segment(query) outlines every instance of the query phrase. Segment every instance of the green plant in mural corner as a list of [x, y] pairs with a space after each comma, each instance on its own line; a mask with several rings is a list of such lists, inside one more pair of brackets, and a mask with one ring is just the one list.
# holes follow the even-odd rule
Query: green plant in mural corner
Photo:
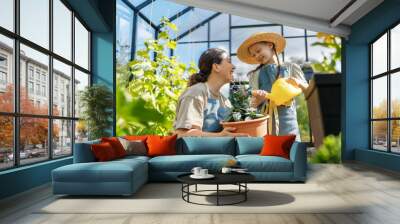
[[340, 37], [333, 35], [320, 32], [317, 33], [317, 38], [321, 39], [323, 41], [319, 41], [312, 43], [312, 46], [318, 46], [332, 50], [329, 56], [325, 55], [323, 55], [323, 60], [320, 62], [312, 62], [311, 65], [313, 69], [314, 72], [319, 73], [336, 73], [338, 72], [336, 68], [337, 63], [341, 60], [341, 42]]
[[110, 136], [109, 130], [112, 126], [113, 102], [113, 95], [111, 91], [104, 85], [100, 84], [96, 84], [91, 86], [86, 87], [83, 91], [80, 92], [79, 105], [82, 110], [81, 119], [78, 123], [78, 129], [86, 125], [88, 130], [88, 136], [90, 140], [95, 139], [106, 136]]
[[117, 135], [148, 134], [152, 134], [165, 135], [172, 131], [178, 98], [182, 92], [187, 86], [187, 79], [184, 77], [185, 73], [190, 74], [197, 72], [196, 71], [194, 62], [187, 66], [183, 63], [178, 62], [176, 57], [167, 55], [171, 50], [175, 50], [177, 44], [175, 40], [171, 38], [171, 34], [177, 33], [177, 27], [165, 17], [162, 17], [160, 25], [161, 28], [157, 39], [149, 39], [144, 42], [144, 48], [137, 51], [135, 60], [128, 63], [126, 70], [122, 67], [117, 72]]
[[324, 138], [323, 143], [318, 149], [316, 153], [310, 158], [310, 162], [313, 163], [341, 163], [341, 134], [337, 135], [339, 136], [332, 135], [328, 135], [328, 136]]

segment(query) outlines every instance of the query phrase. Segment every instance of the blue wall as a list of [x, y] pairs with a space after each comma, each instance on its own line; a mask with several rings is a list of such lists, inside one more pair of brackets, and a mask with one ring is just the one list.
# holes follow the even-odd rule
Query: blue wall
[[[114, 88], [114, 58], [115, 10], [115, 0], [89, 0], [85, 1], [79, 0], [66, 0], [89, 27], [92, 33], [91, 43], [92, 45], [91, 57], [92, 65], [92, 79], [93, 83], [103, 83], [113, 90]], [[72, 163], [72, 157], [26, 166], [0, 172], [0, 199], [16, 194], [47, 183], [51, 180], [51, 171], [56, 168], [62, 166]], [[110, 130], [114, 131], [112, 126]]]
[[[357, 160], [391, 169], [397, 168], [390, 162], [386, 163], [384, 162], [376, 163], [375, 161], [379, 159], [385, 160], [386, 156], [376, 155], [380, 153], [369, 150], [369, 127], [369, 100], [369, 44], [381, 34], [394, 24], [400, 22], [400, 0], [386, 0], [372, 11], [361, 19], [351, 27], [351, 34], [345, 43], [344, 48], [343, 62], [344, 66], [343, 86], [342, 90], [344, 94], [344, 119], [342, 124], [343, 130], [343, 159], [348, 160]], [[355, 153], [356, 149], [364, 151]]]

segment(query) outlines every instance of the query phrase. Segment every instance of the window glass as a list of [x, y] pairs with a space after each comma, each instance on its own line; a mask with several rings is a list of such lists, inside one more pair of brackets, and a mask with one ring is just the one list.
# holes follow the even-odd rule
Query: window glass
[[48, 49], [49, 45], [49, 0], [34, 0], [36, 1], [28, 0], [20, 0], [20, 31], [22, 36], [39, 45], [43, 47]]
[[181, 39], [180, 38], [179, 42], [185, 42], [202, 41], [207, 41], [208, 37], [208, 29], [207, 25], [204, 25], [189, 33]]
[[0, 112], [14, 112], [14, 86], [13, 57], [13, 40], [2, 35], [0, 35], [0, 93]]
[[75, 19], [75, 63], [79, 65], [84, 68], [89, 70], [89, 33], [88, 31], [76, 17]]
[[186, 8], [186, 6], [178, 4], [175, 3], [171, 1], [161, 0], [155, 0], [157, 1], [152, 1], [152, 3], [148, 5], [140, 11], [144, 14], [144, 15], [152, 21], [152, 23], [156, 25], [160, 24], [160, 19], [164, 16], [168, 18], [173, 16], [179, 12]]
[[131, 52], [132, 39], [133, 19], [133, 11], [120, 0], [117, 3], [117, 11], [118, 9], [117, 18], [117, 37], [116, 48], [117, 56], [116, 54], [117, 59], [117, 63], [122, 64], [126, 64], [130, 60]]
[[53, 0], [53, 51], [61, 56], [67, 58], [65, 59], [71, 60], [71, 48], [72, 44], [71, 40], [72, 36], [72, 23], [71, 25], [72, 12], [59, 0]]
[[304, 36], [305, 34], [305, 33], [304, 29], [301, 29], [287, 26], [283, 26], [283, 33], [285, 37], [296, 36]]
[[380, 74], [387, 71], [387, 34], [385, 34], [376, 41], [372, 46], [373, 53], [372, 54], [372, 62], [373, 76]]
[[53, 158], [70, 155], [72, 154], [72, 121], [70, 120], [66, 120], [56, 119], [58, 120], [53, 120], [53, 152]]
[[372, 101], [373, 109], [372, 107], [373, 113], [373, 117], [371, 118], [387, 118], [387, 77], [385, 76], [386, 77], [381, 77], [373, 80], [372, 83]]
[[372, 142], [373, 148], [374, 149], [383, 151], [387, 151], [387, 121], [373, 121], [372, 124], [372, 138], [373, 144]]
[[305, 44], [305, 38], [286, 38], [286, 47], [284, 52], [285, 54], [284, 59], [285, 57], [285, 61], [294, 62], [298, 64], [300, 64], [304, 62], [306, 58], [305, 51], [306, 53]]
[[[48, 103], [49, 105], [48, 88], [49, 85], [48, 80], [48, 63], [49, 59], [48, 56], [25, 45], [21, 44], [20, 47], [20, 107], [21, 113], [27, 114], [48, 115]], [[30, 71], [25, 68], [33, 68], [35, 74], [35, 78], [33, 81], [35, 89], [33, 94], [29, 94], [29, 84], [27, 87], [27, 82], [29, 75], [25, 73]], [[45, 89], [44, 93], [42, 89], [43, 85]], [[43, 77], [45, 77], [43, 81]]]
[[23, 164], [33, 163], [49, 159], [48, 146], [48, 125], [49, 119], [40, 118], [22, 117], [20, 119], [20, 148], [19, 146], [20, 152], [19, 151], [20, 159], [20, 163]]
[[228, 40], [229, 38], [229, 15], [225, 14], [222, 14], [210, 21], [210, 40]]
[[391, 69], [394, 69], [400, 67], [400, 24], [391, 30]]
[[399, 88], [400, 84], [400, 72], [396, 72], [398, 73], [391, 74], [391, 89], [390, 87], [391, 93], [391, 117], [396, 118], [400, 118], [400, 92], [398, 88]]
[[400, 120], [392, 120], [391, 123], [391, 152], [400, 153]]
[[14, 8], [13, 4], [14, 0], [1, 0], [0, 3], [0, 26], [7, 29], [11, 31], [14, 31], [14, 25], [13, 21], [14, 15]]
[[59, 61], [54, 59], [53, 62], [53, 115], [57, 116], [68, 117], [72, 117], [72, 83], [71, 66], [65, 64]]
[[89, 75], [77, 69], [75, 69], [75, 111], [75, 117], [77, 117], [79, 118], [81, 114], [81, 110], [80, 103], [81, 102], [80, 97], [83, 90], [88, 86], [89, 86]]
[[145, 40], [152, 39], [156, 38], [155, 37], [155, 30], [145, 21], [140, 17], [139, 16], [137, 22], [136, 41], [136, 51], [144, 49], [145, 45], [144, 44]]
[[9, 116], [1, 116], [0, 114], [0, 122], [1, 126], [0, 131], [0, 170], [8, 168], [13, 166], [14, 162], [14, 154], [13, 150], [14, 146], [13, 141], [14, 135], [13, 128], [14, 130], [13, 121], [13, 117]]

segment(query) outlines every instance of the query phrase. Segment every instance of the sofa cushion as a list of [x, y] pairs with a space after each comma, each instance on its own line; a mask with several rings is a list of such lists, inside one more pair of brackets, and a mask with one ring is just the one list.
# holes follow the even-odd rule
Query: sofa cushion
[[247, 168], [249, 172], [292, 172], [293, 170], [293, 164], [291, 160], [286, 159], [282, 157], [274, 156], [270, 156], [250, 155], [239, 155], [235, 157], [238, 161], [241, 168]]
[[94, 162], [97, 160], [96, 159], [92, 151], [91, 150], [91, 145], [94, 144], [98, 144], [101, 142], [98, 138], [97, 140], [89, 141], [85, 142], [75, 143], [74, 147], [73, 158], [73, 162], [76, 163]]
[[162, 136], [150, 135], [152, 136], [148, 136], [146, 141], [148, 149], [148, 156], [154, 157], [155, 156], [171, 155], [175, 155], [176, 153], [176, 145], [177, 135], [167, 136]]
[[128, 182], [132, 181], [132, 177], [135, 172], [147, 172], [147, 162], [137, 159], [131, 159], [129, 160], [119, 160], [104, 162], [80, 163], [72, 164], [57, 168], [58, 169], [53, 170], [53, 181], [64, 182]]
[[191, 155], [208, 154], [217, 154], [234, 155], [235, 151], [235, 142], [233, 137], [184, 137], [177, 140], [177, 154]]
[[261, 137], [237, 137], [236, 140], [237, 144], [236, 145], [236, 155], [253, 154], [259, 154], [263, 146], [264, 142], [263, 138]]
[[128, 140], [124, 138], [119, 137], [118, 139], [119, 139], [124, 148], [126, 152], [126, 155], [139, 155], [143, 156], [147, 155], [147, 150], [145, 142], [144, 142], [141, 140]]
[[93, 144], [91, 145], [91, 149], [97, 161], [101, 161], [100, 162], [113, 160], [118, 158], [111, 144], [107, 142], [103, 142], [98, 144]]
[[114, 150], [115, 154], [117, 158], [121, 158], [126, 156], [126, 152], [123, 146], [117, 137], [104, 137], [100, 139], [102, 140], [100, 141], [105, 142], [111, 143], [110, 144]]
[[289, 155], [290, 153], [290, 149], [294, 141], [295, 141], [296, 135], [276, 136], [271, 135], [267, 135], [265, 136], [264, 137], [264, 144], [262, 149], [260, 153], [260, 155], [265, 156], [278, 156], [283, 157], [287, 159], [290, 159]]
[[183, 155], [167, 156], [163, 156], [155, 157], [149, 160], [149, 170], [153, 172], [156, 171], [171, 172], [169, 171], [180, 172], [191, 172], [192, 167], [202, 167], [208, 169], [212, 172], [218, 171], [226, 164], [229, 159], [236, 159], [230, 155], [220, 155], [210, 154], [208, 155]]

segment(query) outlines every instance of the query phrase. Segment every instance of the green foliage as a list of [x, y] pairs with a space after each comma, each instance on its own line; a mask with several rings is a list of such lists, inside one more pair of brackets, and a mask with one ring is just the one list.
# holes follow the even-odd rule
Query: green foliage
[[238, 84], [231, 84], [230, 87], [230, 92], [229, 99], [232, 105], [232, 107], [229, 115], [226, 119], [226, 121], [238, 121], [249, 120], [259, 118], [264, 116], [261, 114], [256, 113], [255, 109], [250, 107], [251, 89], [248, 84], [242, 83]]
[[306, 102], [304, 94], [302, 94], [297, 97], [296, 98], [296, 102], [297, 110], [296, 108], [297, 114], [297, 119], [300, 131], [300, 134], [302, 142], [309, 142], [311, 141], [310, 136], [309, 117], [308, 115], [307, 102]]
[[[149, 39], [145, 41], [143, 49], [138, 50], [136, 59], [128, 63], [126, 67], [121, 67], [117, 69], [117, 135], [151, 134], [166, 135], [173, 129], [173, 122], [175, 117], [178, 98], [187, 86], [187, 79], [183, 78], [185, 73], [191, 74], [196, 72], [195, 64], [191, 63], [189, 67], [182, 63], [178, 62], [175, 56], [170, 57], [164, 53], [175, 49], [177, 44], [170, 36], [170, 34], [177, 31], [176, 25], [168, 21], [164, 16], [161, 20], [161, 31], [158, 36], [158, 39]], [[156, 55], [153, 61], [150, 55]]]
[[82, 109], [82, 113], [81, 118], [86, 124], [88, 128], [89, 134], [89, 139], [96, 139], [105, 136], [109, 136], [110, 133], [106, 131], [112, 127], [112, 111], [113, 103], [112, 92], [105, 86], [100, 84], [96, 84], [85, 88], [80, 94], [80, 106]]
[[341, 41], [339, 37], [332, 35], [319, 32], [317, 35], [318, 38], [322, 39], [322, 41], [313, 43], [312, 46], [319, 46], [333, 50], [332, 53], [331, 52], [329, 56], [324, 55], [323, 58], [322, 62], [315, 62], [311, 65], [315, 73], [337, 73], [336, 67], [337, 61], [338, 63], [341, 59]]
[[317, 151], [312, 157], [310, 160], [311, 163], [340, 163], [341, 161], [341, 134], [337, 135], [339, 136], [330, 135], [324, 138], [323, 144], [319, 147]]

